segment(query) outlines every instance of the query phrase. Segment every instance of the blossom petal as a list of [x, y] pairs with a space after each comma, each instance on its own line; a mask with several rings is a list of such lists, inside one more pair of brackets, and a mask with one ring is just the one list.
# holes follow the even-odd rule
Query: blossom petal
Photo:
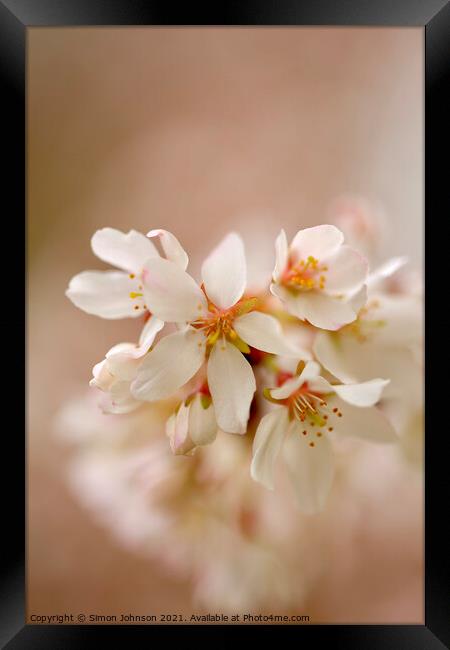
[[89, 383], [90, 386], [98, 388], [103, 391], [108, 391], [114, 383], [115, 379], [114, 375], [109, 371], [107, 364], [105, 359], [100, 362], [96, 364], [93, 368], [92, 372], [93, 376]]
[[201, 399], [198, 394], [190, 404], [189, 423], [189, 430], [191, 439], [197, 446], [210, 444], [215, 440], [218, 428], [213, 404], [211, 404], [206, 408], [203, 407]]
[[319, 328], [329, 330], [336, 330], [344, 325], [354, 321], [357, 316], [351, 302], [345, 302], [339, 299], [312, 291], [304, 294], [295, 295], [290, 295], [286, 292], [282, 294], [285, 298], [285, 302], [287, 310], [301, 320], [306, 320], [313, 325]]
[[279, 234], [275, 242], [276, 259], [275, 266], [273, 272], [273, 280], [278, 281], [281, 277], [283, 273], [286, 268], [288, 261], [288, 245], [285, 231], [282, 229]]
[[251, 475], [254, 480], [262, 484], [267, 488], [272, 490], [274, 486], [274, 474], [275, 464], [282, 446], [285, 436], [289, 427], [288, 409], [284, 407], [278, 407], [263, 417], [259, 423], [253, 443], [253, 457], [251, 465]]
[[130, 297], [130, 281], [127, 274], [119, 271], [86, 271], [72, 277], [65, 295], [79, 308], [87, 313], [107, 319], [133, 318], [142, 315], [142, 311], [136, 312], [133, 302]]
[[208, 297], [216, 306], [226, 309], [234, 305], [243, 295], [246, 285], [247, 273], [244, 246], [241, 237], [235, 233], [229, 233], [212, 252], [204, 262], [202, 268], [202, 277]]
[[185, 271], [189, 261], [188, 255], [181, 245], [178, 240], [173, 234], [166, 230], [160, 229], [154, 229], [147, 233], [147, 238], [153, 238], [158, 237], [167, 259], [173, 262]]
[[287, 398], [297, 391], [305, 382], [310, 381], [316, 378], [320, 372], [320, 368], [319, 364], [313, 361], [308, 361], [305, 366], [302, 372], [297, 376], [287, 380], [282, 386], [270, 390], [270, 394], [272, 398], [280, 400]]
[[370, 272], [367, 279], [367, 284], [372, 290], [376, 284], [385, 279], [390, 277], [395, 274], [398, 270], [407, 264], [409, 258], [402, 256], [398, 257], [394, 257], [389, 259], [374, 270]]
[[[323, 510], [331, 487], [334, 475], [334, 459], [331, 444], [327, 436], [317, 437], [313, 432], [308, 430], [308, 424], [294, 421], [291, 425], [287, 438], [283, 447], [283, 455], [294, 490], [299, 509], [306, 514], [313, 514]], [[302, 433], [306, 430], [307, 434]]]
[[115, 229], [107, 227], [99, 230], [95, 232], [91, 240], [91, 247], [96, 256], [105, 262], [111, 264], [116, 267], [132, 273], [139, 273], [147, 260], [152, 257], [158, 257], [159, 255], [153, 243], [144, 235], [134, 230], [125, 233]]
[[145, 296], [146, 303], [150, 311], [163, 321], [172, 322], [185, 322], [192, 321], [206, 313], [207, 307], [205, 296], [193, 278], [177, 265], [171, 261], [159, 257], [151, 260], [146, 263], [143, 276]]
[[270, 353], [275, 354], [306, 359], [311, 357], [309, 352], [295, 348], [293, 345], [290, 345], [283, 333], [281, 326], [278, 320], [270, 315], [254, 311], [237, 318], [233, 323], [233, 327], [241, 339], [254, 348]]
[[[383, 392], [383, 402], [388, 398], [393, 398], [411, 401], [416, 404], [421, 400], [420, 390], [422, 373], [411, 352], [407, 347], [379, 345], [376, 339], [362, 342], [347, 333], [336, 333], [320, 332], [316, 337], [313, 348], [316, 357], [324, 367], [342, 382], [349, 384], [365, 381], [383, 374], [391, 380]], [[404, 337], [408, 336], [409, 332], [405, 331]]]
[[205, 339], [202, 334], [190, 328], [184, 331], [178, 331], [161, 339], [154, 348], [143, 360], [138, 370], [136, 378], [131, 386], [131, 391], [136, 399], [152, 402], [170, 397], [196, 373], [204, 361], [205, 349]]
[[117, 414], [125, 414], [136, 410], [142, 403], [133, 398], [130, 392], [130, 381], [115, 381], [109, 390], [109, 391], [102, 395], [100, 402], [100, 408], [104, 413]]
[[177, 413], [172, 415], [168, 420], [166, 424], [166, 434], [169, 438], [172, 452], [176, 455], [184, 455], [189, 453], [195, 446], [189, 435], [189, 422], [190, 406], [186, 407], [184, 403], [182, 403]]
[[119, 344], [107, 352], [106, 356], [108, 368], [113, 374], [122, 379], [133, 380], [136, 376], [137, 370], [139, 366], [141, 358], [147, 353], [153, 343], [155, 336], [164, 327], [164, 322], [152, 316], [145, 325], [141, 333], [139, 346], [129, 343]]
[[337, 407], [342, 414], [342, 417], [334, 419], [333, 425], [336, 433], [347, 436], [354, 436], [370, 440], [376, 442], [394, 442], [398, 439], [392, 425], [382, 411], [376, 407], [363, 408], [351, 405], [345, 402], [336, 395], [327, 400], [329, 410]]
[[207, 369], [208, 384], [212, 397], [219, 428], [226, 432], [242, 434], [246, 432], [250, 406], [256, 387], [253, 371], [249, 363], [235, 346], [224, 340], [219, 340], [214, 346], [211, 352]]
[[324, 292], [332, 294], [341, 293], [359, 289], [366, 280], [368, 271], [368, 262], [359, 252], [346, 245], [342, 245], [334, 255], [326, 260], [328, 271], [324, 273], [326, 279]]
[[384, 387], [390, 383], [389, 379], [385, 380], [385, 379], [376, 378], [365, 382], [352, 384], [333, 385], [333, 389], [340, 398], [349, 404], [359, 407], [369, 407], [375, 405], [380, 399]]
[[333, 225], [321, 225], [301, 230], [296, 234], [291, 244], [291, 251], [295, 254], [298, 259], [307, 259], [308, 256], [312, 256], [320, 261], [334, 254], [343, 243], [344, 237], [341, 231]]
[[159, 332], [164, 326], [164, 322], [152, 315], [147, 321], [144, 326], [142, 330], [140, 335], [138, 347], [136, 349], [135, 355], [139, 357], [144, 355], [150, 348], [153, 343], [156, 336]]

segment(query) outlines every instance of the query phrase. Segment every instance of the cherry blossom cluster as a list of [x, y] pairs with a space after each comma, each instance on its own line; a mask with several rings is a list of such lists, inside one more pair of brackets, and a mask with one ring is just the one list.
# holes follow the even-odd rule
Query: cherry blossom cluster
[[[218, 432], [241, 435], [252, 441], [253, 449], [249, 472], [253, 480], [273, 490], [281, 466], [291, 480], [300, 510], [308, 514], [323, 510], [332, 484], [335, 464], [333, 449], [336, 439], [352, 435], [373, 442], [394, 443], [399, 439], [390, 405], [397, 414], [407, 409], [404, 391], [399, 391], [398, 373], [406, 370], [402, 359], [408, 357], [418, 337], [401, 322], [410, 323], [409, 300], [393, 299], [379, 288], [405, 264], [404, 258], [394, 258], [372, 271], [365, 256], [344, 242], [344, 234], [333, 224], [300, 229], [289, 244], [284, 230], [276, 237], [272, 278], [263, 289], [248, 286], [245, 245], [238, 234], [230, 232], [204, 260], [198, 280], [187, 272], [189, 257], [175, 236], [166, 230], [152, 230], [146, 235], [132, 230], [126, 233], [107, 227], [95, 232], [90, 244], [95, 255], [118, 270], [82, 272], [71, 279], [66, 295], [82, 311], [107, 319], [135, 318], [144, 323], [137, 343], [121, 342], [106, 352], [105, 358], [94, 366], [91, 384], [102, 392], [100, 407], [106, 413], [119, 415], [132, 412], [146, 403], [175, 403], [165, 425], [168, 442], [174, 454], [195, 456], [197, 448], [214, 444]], [[377, 337], [376, 361], [361, 354], [361, 343]]]

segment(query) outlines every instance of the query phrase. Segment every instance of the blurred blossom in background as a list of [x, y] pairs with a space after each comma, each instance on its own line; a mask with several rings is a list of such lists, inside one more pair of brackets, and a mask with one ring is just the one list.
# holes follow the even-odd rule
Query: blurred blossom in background
[[[28, 459], [28, 613], [86, 612], [102, 615], [210, 612], [305, 614], [315, 623], [423, 623], [423, 505], [422, 294], [423, 34], [421, 29], [202, 28], [38, 29], [29, 30], [28, 135], [29, 404]], [[297, 511], [284, 475], [273, 493], [250, 479], [251, 437], [219, 433], [216, 441], [191, 457], [173, 456], [164, 430], [175, 401], [146, 405], [127, 415], [104, 415], [98, 407], [98, 391], [88, 388], [92, 366], [118, 341], [138, 339], [141, 322], [100, 320], [75, 309], [64, 294], [70, 278], [83, 269], [108, 268], [93, 256], [88, 243], [93, 232], [105, 226], [145, 233], [155, 227], [172, 231], [190, 255], [189, 272], [197, 278], [202, 260], [227, 232], [237, 230], [245, 240], [250, 286], [267, 286], [273, 269], [275, 237], [283, 226], [290, 240], [299, 229], [332, 222], [344, 232], [347, 242], [367, 255], [372, 270], [394, 256], [407, 256], [408, 263], [388, 278], [380, 278], [368, 292], [391, 319], [390, 339], [358, 347], [358, 337], [339, 334], [349, 362], [343, 371], [362, 380], [390, 373], [391, 387], [381, 405], [399, 433], [400, 444], [387, 447], [346, 439], [336, 445], [337, 474], [325, 511], [308, 517]], [[329, 332], [315, 340], [316, 352], [342, 368], [341, 359], [329, 357]]]

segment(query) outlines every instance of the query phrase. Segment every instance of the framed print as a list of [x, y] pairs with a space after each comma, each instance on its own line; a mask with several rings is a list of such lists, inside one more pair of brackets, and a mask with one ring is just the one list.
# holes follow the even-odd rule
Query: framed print
[[[272, 627], [343, 648], [441, 649], [450, 645], [445, 398], [440, 399], [436, 369], [445, 367], [445, 268], [447, 192], [449, 47], [450, 8], [448, 2], [285, 2], [168, 12], [166, 5], [141, 1], [0, 0], [5, 157], [6, 240], [26, 243], [5, 267], [13, 282], [5, 302], [4, 340], [25, 333], [25, 436], [13, 417], [5, 425], [5, 538], [1, 634], [2, 648], [96, 647], [108, 637], [141, 643], [175, 627], [192, 628]], [[7, 344], [4, 366], [9, 402], [18, 397], [22, 374], [20, 342]], [[425, 306], [441, 310], [431, 321], [437, 329], [425, 340]], [[23, 267], [26, 298], [24, 321], [19, 287]]]

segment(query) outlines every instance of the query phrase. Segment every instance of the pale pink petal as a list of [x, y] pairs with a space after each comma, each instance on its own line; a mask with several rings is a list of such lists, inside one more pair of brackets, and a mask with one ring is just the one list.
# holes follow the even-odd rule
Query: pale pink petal
[[126, 379], [130, 381], [134, 379], [141, 359], [148, 351], [153, 343], [155, 336], [164, 327], [164, 322], [152, 316], [145, 325], [141, 333], [139, 346], [130, 343], [126, 343], [115, 346], [105, 355], [108, 362], [108, 367], [111, 372], [122, 379]]
[[197, 446], [210, 444], [215, 440], [218, 428], [213, 403], [204, 409], [200, 395], [196, 395], [190, 405], [189, 422], [189, 430], [191, 439]]
[[[331, 487], [334, 475], [334, 459], [331, 445], [327, 436], [317, 437], [312, 429], [308, 428], [308, 424], [295, 421], [291, 424], [287, 438], [283, 447], [283, 456], [294, 491], [299, 509], [306, 514], [314, 514], [324, 509]], [[305, 436], [302, 431], [308, 431]]]
[[226, 432], [245, 434], [247, 427], [250, 407], [256, 387], [253, 371], [249, 363], [235, 346], [225, 340], [219, 340], [214, 346], [211, 352], [207, 368], [208, 384], [212, 397], [219, 428]]
[[361, 287], [367, 278], [368, 268], [368, 262], [359, 252], [346, 245], [342, 245], [334, 255], [326, 259], [326, 263], [328, 270], [323, 274], [326, 279], [324, 292], [332, 294], [340, 294], [349, 291], [356, 291]]
[[161, 330], [164, 326], [164, 322], [152, 315], [147, 321], [144, 326], [142, 330], [140, 335], [138, 347], [136, 349], [135, 355], [139, 357], [144, 355], [150, 348], [153, 343], [156, 336]]
[[306, 320], [313, 325], [321, 329], [336, 330], [344, 325], [354, 321], [357, 315], [350, 302], [345, 302], [340, 299], [331, 297], [326, 295], [311, 291], [297, 296], [290, 295], [285, 298], [286, 309], [301, 320]]
[[121, 343], [110, 349], [106, 354], [106, 364], [109, 371], [113, 374], [116, 379], [127, 381], [131, 381], [135, 378], [139, 364], [139, 359], [135, 356], [136, 346], [131, 343]]
[[158, 252], [150, 240], [144, 235], [134, 230], [125, 233], [115, 229], [107, 227], [97, 231], [94, 234], [91, 240], [91, 246], [94, 253], [98, 257], [103, 261], [128, 272], [138, 274], [141, 270], [145, 263], [149, 258], [158, 256]]
[[151, 402], [170, 397], [196, 373], [204, 361], [205, 355], [205, 339], [202, 334], [192, 329], [188, 329], [167, 336], [161, 339], [154, 348], [143, 360], [138, 370], [136, 378], [132, 384], [131, 389], [132, 394], [138, 399]]
[[189, 260], [188, 256], [176, 237], [173, 234], [166, 230], [160, 229], [155, 229], [146, 234], [148, 238], [153, 238], [158, 237], [167, 259], [175, 263], [184, 270], [187, 268]]
[[249, 345], [259, 350], [274, 354], [299, 358], [304, 359], [310, 358], [310, 353], [304, 350], [297, 348], [288, 342], [277, 319], [270, 315], [255, 311], [244, 315], [234, 320], [233, 326], [239, 337]]
[[202, 268], [202, 277], [208, 297], [215, 305], [223, 309], [227, 309], [236, 303], [243, 295], [246, 285], [247, 273], [244, 246], [241, 237], [235, 233], [229, 233], [212, 252], [204, 262]]
[[366, 305], [367, 301], [367, 296], [368, 292], [366, 283], [360, 289], [355, 292], [349, 292], [347, 298], [347, 302], [351, 307], [356, 314], [359, 314], [360, 310]]
[[100, 400], [100, 408], [104, 413], [117, 414], [124, 414], [129, 413], [137, 409], [137, 408], [143, 404], [135, 399], [130, 392], [130, 382], [126, 381], [115, 381], [108, 392], [103, 395]]
[[150, 312], [162, 320], [168, 322], [185, 322], [192, 321], [206, 313], [207, 305], [204, 294], [191, 276], [173, 262], [159, 257], [150, 260], [146, 263], [143, 276], [145, 297], [146, 303]]
[[106, 363], [106, 359], [94, 365], [92, 372], [93, 376], [89, 383], [90, 386], [98, 388], [103, 391], [108, 391], [114, 383], [115, 379], [114, 375], [110, 372]]
[[72, 277], [65, 295], [79, 308], [87, 313], [109, 319], [133, 318], [142, 315], [142, 311], [134, 309], [135, 303], [130, 297], [130, 280], [127, 274], [119, 271], [86, 271]]
[[189, 453], [195, 446], [189, 435], [189, 420], [190, 406], [186, 407], [184, 403], [182, 403], [179, 408], [178, 412], [170, 417], [166, 424], [166, 434], [169, 438], [172, 452], [176, 455], [184, 455]]
[[320, 372], [320, 368], [319, 364], [313, 361], [308, 361], [300, 375], [292, 378], [285, 381], [281, 387], [269, 390], [272, 398], [281, 400], [287, 398], [297, 391], [305, 382], [310, 381], [316, 378]]
[[373, 337], [374, 342], [385, 345], [394, 346], [413, 346], [422, 342], [423, 336], [423, 320], [424, 316], [422, 301], [415, 296], [393, 295], [374, 295], [369, 304], [373, 302], [376, 306], [369, 310], [366, 319], [378, 321], [379, 325]]
[[286, 268], [288, 261], [288, 245], [285, 231], [282, 229], [276, 240], [275, 244], [276, 258], [275, 266], [273, 272], [273, 280], [278, 281], [281, 277], [283, 273]]
[[274, 486], [274, 471], [276, 462], [289, 426], [288, 409], [284, 407], [280, 407], [275, 409], [263, 417], [259, 423], [253, 443], [253, 457], [251, 465], [251, 475], [254, 480], [262, 484], [267, 488], [272, 490]]
[[343, 243], [344, 237], [341, 231], [333, 225], [322, 225], [300, 230], [295, 236], [290, 247], [296, 258], [306, 260], [310, 255], [320, 261], [334, 254]]
[[367, 280], [367, 284], [371, 290], [375, 287], [375, 285], [383, 280], [388, 278], [395, 274], [398, 270], [406, 265], [408, 261], [407, 257], [401, 256], [403, 257], [394, 257], [389, 259], [384, 263], [379, 266], [374, 270], [369, 273]]
[[333, 385], [333, 388], [337, 395], [346, 402], [354, 406], [361, 407], [367, 407], [375, 405], [379, 401], [384, 388], [389, 384], [390, 380], [376, 378], [365, 382], [352, 384]]
[[353, 383], [357, 381], [355, 373], [350, 370], [349, 365], [345, 357], [342, 353], [341, 346], [341, 338], [339, 334], [335, 333], [331, 333], [324, 331], [319, 331], [316, 336], [313, 346], [313, 351], [315, 356], [324, 368], [325, 368], [337, 378], [342, 381], [349, 383]]
[[336, 433], [347, 436], [356, 436], [376, 442], [394, 442], [398, 439], [394, 429], [386, 417], [379, 408], [375, 407], [362, 408], [350, 405], [336, 395], [327, 399], [328, 406], [330, 410], [336, 407], [342, 413], [342, 417], [334, 418], [333, 425]]

